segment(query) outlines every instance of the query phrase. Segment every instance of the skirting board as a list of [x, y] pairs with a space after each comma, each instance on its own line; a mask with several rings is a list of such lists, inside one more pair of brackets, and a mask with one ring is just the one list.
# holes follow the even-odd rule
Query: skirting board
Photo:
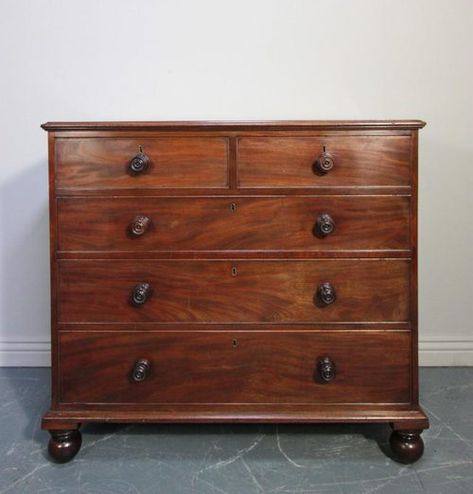
[[421, 340], [419, 343], [419, 366], [473, 366], [473, 340]]
[[[420, 366], [473, 366], [473, 340], [421, 340], [419, 346], [419, 362]], [[50, 341], [0, 341], [0, 367], [46, 367], [50, 366]]]
[[51, 360], [50, 355], [51, 345], [49, 341], [0, 341], [0, 367], [49, 367], [51, 364]]

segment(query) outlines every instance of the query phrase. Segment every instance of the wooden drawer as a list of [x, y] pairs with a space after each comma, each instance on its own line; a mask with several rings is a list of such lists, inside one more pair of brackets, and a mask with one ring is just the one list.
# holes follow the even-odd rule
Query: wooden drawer
[[[238, 261], [168, 261], [147, 260], [127, 261], [112, 260], [100, 261], [60, 261], [58, 276], [58, 318], [61, 323], [107, 322], [112, 323], [159, 322], [163, 323], [300, 322], [375, 322], [387, 321], [404, 322], [409, 320], [409, 284], [410, 262], [406, 260], [383, 260], [379, 259], [337, 260]], [[336, 292], [336, 301], [324, 306], [318, 288], [328, 282]], [[140, 297], [140, 284], [149, 284], [148, 297], [143, 305], [132, 306], [131, 297]]]
[[[243, 137], [238, 140], [238, 182], [241, 187], [255, 188], [288, 187], [347, 187], [410, 186], [411, 137], [407, 136], [362, 136], [346, 135], [341, 136], [307, 137]], [[333, 157], [333, 167], [328, 173], [322, 174], [317, 172], [315, 164], [324, 149]]]
[[[395, 250], [409, 249], [409, 219], [410, 197], [370, 196], [356, 196], [346, 197], [321, 196], [315, 197], [227, 197], [201, 198], [191, 197], [167, 198], [58, 198], [58, 251], [100, 251], [123, 252], [228, 250], [251, 251], [263, 250], [280, 251]], [[335, 225], [334, 231], [323, 238], [318, 232], [317, 226], [324, 214], [329, 214]], [[146, 232], [138, 236], [131, 233], [136, 217], [145, 217], [149, 219]]]
[[[154, 404], [215, 403], [224, 404], [279, 403], [283, 404], [338, 403], [405, 403], [410, 401], [410, 335], [406, 332], [364, 332], [338, 333], [333, 331], [317, 332], [257, 332], [240, 331], [202, 332], [198, 331], [134, 332], [73, 332], [61, 332], [59, 339], [60, 399], [61, 403]], [[144, 381], [137, 382], [132, 379], [135, 366], [141, 359], [149, 363]], [[323, 381], [318, 362], [328, 357], [329, 370], [336, 374], [332, 381]]]
[[[56, 140], [56, 187], [61, 188], [97, 189], [104, 188], [173, 188], [226, 187], [228, 183], [228, 143], [225, 137], [175, 137], [149, 138], [142, 138], [60, 138]], [[140, 145], [150, 161], [147, 171], [132, 176], [127, 166], [140, 149]]]

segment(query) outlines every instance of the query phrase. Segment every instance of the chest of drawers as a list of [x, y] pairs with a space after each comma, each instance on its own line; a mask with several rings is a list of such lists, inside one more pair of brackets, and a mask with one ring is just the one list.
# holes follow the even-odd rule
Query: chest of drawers
[[49, 139], [52, 339], [52, 404], [43, 418], [43, 428], [50, 431], [49, 454], [58, 461], [70, 460], [81, 447], [80, 423], [93, 422], [383, 422], [392, 425], [391, 446], [398, 460], [411, 463], [423, 455], [421, 433], [429, 423], [418, 402], [417, 335], [417, 143], [422, 121], [186, 122], [46, 123]]

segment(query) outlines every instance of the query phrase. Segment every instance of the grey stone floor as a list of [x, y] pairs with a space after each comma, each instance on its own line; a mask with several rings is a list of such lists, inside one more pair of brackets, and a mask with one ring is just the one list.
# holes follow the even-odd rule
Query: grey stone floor
[[45, 448], [49, 435], [39, 429], [41, 413], [47, 409], [49, 398], [49, 370], [37, 368], [0, 369], [0, 493], [92, 493], [97, 494], [154, 493], [173, 494], [202, 493], [217, 494], [288, 493], [367, 494], [371, 493], [430, 494], [473, 493], [473, 368], [433, 368], [421, 370], [421, 401], [431, 420], [431, 429], [423, 433], [426, 451], [420, 462], [410, 466], [399, 465], [383, 454], [387, 447], [388, 427], [383, 425], [172, 425], [89, 425], [83, 427], [83, 446], [77, 457], [70, 463], [61, 466], [48, 461]]

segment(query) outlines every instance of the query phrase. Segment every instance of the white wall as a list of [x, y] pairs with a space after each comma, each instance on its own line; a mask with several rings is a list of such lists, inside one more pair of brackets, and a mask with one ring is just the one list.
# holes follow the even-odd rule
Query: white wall
[[47, 120], [272, 119], [305, 119], [422, 118], [428, 122], [420, 138], [420, 314], [421, 362], [425, 364], [473, 364], [472, 190], [473, 186], [473, 0], [187, 0], [75, 0], [0, 0], [0, 365], [44, 365], [48, 363], [49, 309], [46, 134], [38, 126]]

